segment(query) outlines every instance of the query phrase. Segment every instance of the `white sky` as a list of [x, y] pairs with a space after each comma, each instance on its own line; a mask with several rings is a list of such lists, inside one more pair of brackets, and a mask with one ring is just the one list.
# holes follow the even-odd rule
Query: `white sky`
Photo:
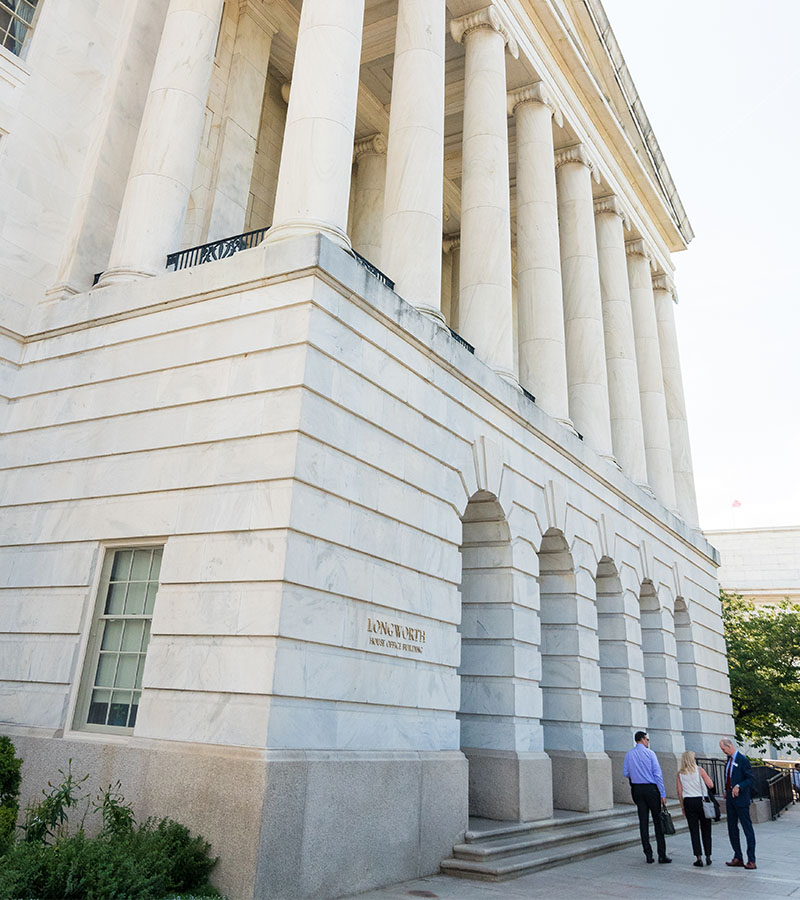
[[701, 523], [705, 529], [800, 525], [800, 272], [800, 2], [794, 0], [603, 0], [607, 14], [696, 234], [687, 251], [674, 256], [679, 300], [677, 316]]

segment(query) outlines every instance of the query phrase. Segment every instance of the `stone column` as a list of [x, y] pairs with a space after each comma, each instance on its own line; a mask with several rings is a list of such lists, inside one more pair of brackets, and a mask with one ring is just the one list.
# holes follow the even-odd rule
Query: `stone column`
[[555, 155], [563, 294], [569, 403], [570, 416], [575, 427], [594, 450], [613, 463], [608, 386], [605, 361], [602, 309], [591, 181], [593, 167], [582, 144], [558, 151]]
[[350, 250], [350, 240], [346, 235], [363, 24], [364, 0], [304, 0], [301, 12], [272, 225], [264, 242], [269, 243], [304, 234], [321, 233], [345, 249]]
[[662, 367], [651, 277], [652, 256], [644, 241], [640, 239], [626, 243], [628, 273], [634, 330], [648, 482], [656, 496], [668, 509], [675, 510], [676, 500]]
[[667, 275], [661, 274], [653, 278], [653, 287], [670, 439], [677, 507], [682, 518], [691, 526], [697, 528], [699, 523], [690, 444], [673, 304], [677, 301], [673, 282]]
[[544, 411], [570, 428], [562, 286], [552, 123], [554, 114], [560, 124], [561, 118], [542, 82], [537, 83], [508, 94], [508, 113], [516, 117], [517, 169], [517, 231], [518, 337], [520, 383], [531, 391]]
[[265, 16], [265, 0], [240, 0], [238, 21], [230, 73], [225, 98], [225, 107], [218, 151], [211, 186], [207, 238], [208, 242], [242, 233], [244, 228], [255, 156], [272, 39], [278, 28]]
[[518, 50], [515, 43], [494, 7], [488, 8], [451, 21], [451, 34], [456, 41], [465, 43], [465, 89], [463, 124], [461, 246], [459, 304], [459, 333], [474, 346], [478, 356], [506, 380], [517, 384], [514, 368], [508, 149], [506, 100], [505, 45], [516, 58]]
[[382, 269], [381, 256], [381, 239], [383, 222], [384, 190], [386, 175], [386, 138], [381, 134], [376, 134], [355, 143], [354, 152], [356, 171], [354, 189], [354, 202], [351, 239], [354, 249], [377, 267]]
[[395, 283], [395, 291], [417, 309], [443, 323], [440, 294], [441, 264], [444, 116], [445, 0], [399, 0], [391, 97], [381, 267]]
[[647, 473], [634, 336], [623, 227], [625, 216], [616, 197], [610, 196], [595, 201], [594, 208], [605, 342], [605, 353], [608, 383], [611, 429], [614, 454], [622, 469], [639, 486], [647, 486]]
[[442, 243], [443, 258], [442, 273], [442, 310], [447, 326], [458, 332], [458, 283], [460, 260], [460, 235], [444, 236]]
[[167, 13], [107, 269], [99, 283], [107, 284], [155, 274], [164, 270], [166, 255], [179, 249], [202, 130], [223, 0], [171, 0]]

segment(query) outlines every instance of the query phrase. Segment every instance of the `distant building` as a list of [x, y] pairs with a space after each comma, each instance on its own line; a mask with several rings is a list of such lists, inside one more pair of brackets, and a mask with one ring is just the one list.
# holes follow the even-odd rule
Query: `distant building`
[[721, 530], [708, 530], [704, 532], [711, 544], [717, 548], [721, 559], [718, 577], [721, 588], [728, 592], [742, 595], [760, 605], [775, 605], [787, 599], [794, 603], [800, 603], [800, 526]]

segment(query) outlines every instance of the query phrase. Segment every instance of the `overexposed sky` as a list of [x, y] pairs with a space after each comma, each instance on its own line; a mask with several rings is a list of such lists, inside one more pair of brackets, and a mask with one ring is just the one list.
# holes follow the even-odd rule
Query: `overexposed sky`
[[688, 250], [674, 256], [679, 302], [677, 316], [701, 524], [706, 529], [800, 525], [800, 154], [800, 1], [794, 0], [602, 0], [696, 235]]

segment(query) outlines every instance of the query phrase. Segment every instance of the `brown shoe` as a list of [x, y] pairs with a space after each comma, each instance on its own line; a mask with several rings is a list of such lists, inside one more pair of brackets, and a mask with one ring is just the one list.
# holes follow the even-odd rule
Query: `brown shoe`
[[733, 867], [744, 867], [744, 863], [741, 859], [734, 857], [731, 861], [725, 862], [726, 866]]
[[756, 862], [748, 861], [744, 866], [745, 869], [751, 870], [755, 870], [757, 867], [755, 863]]

